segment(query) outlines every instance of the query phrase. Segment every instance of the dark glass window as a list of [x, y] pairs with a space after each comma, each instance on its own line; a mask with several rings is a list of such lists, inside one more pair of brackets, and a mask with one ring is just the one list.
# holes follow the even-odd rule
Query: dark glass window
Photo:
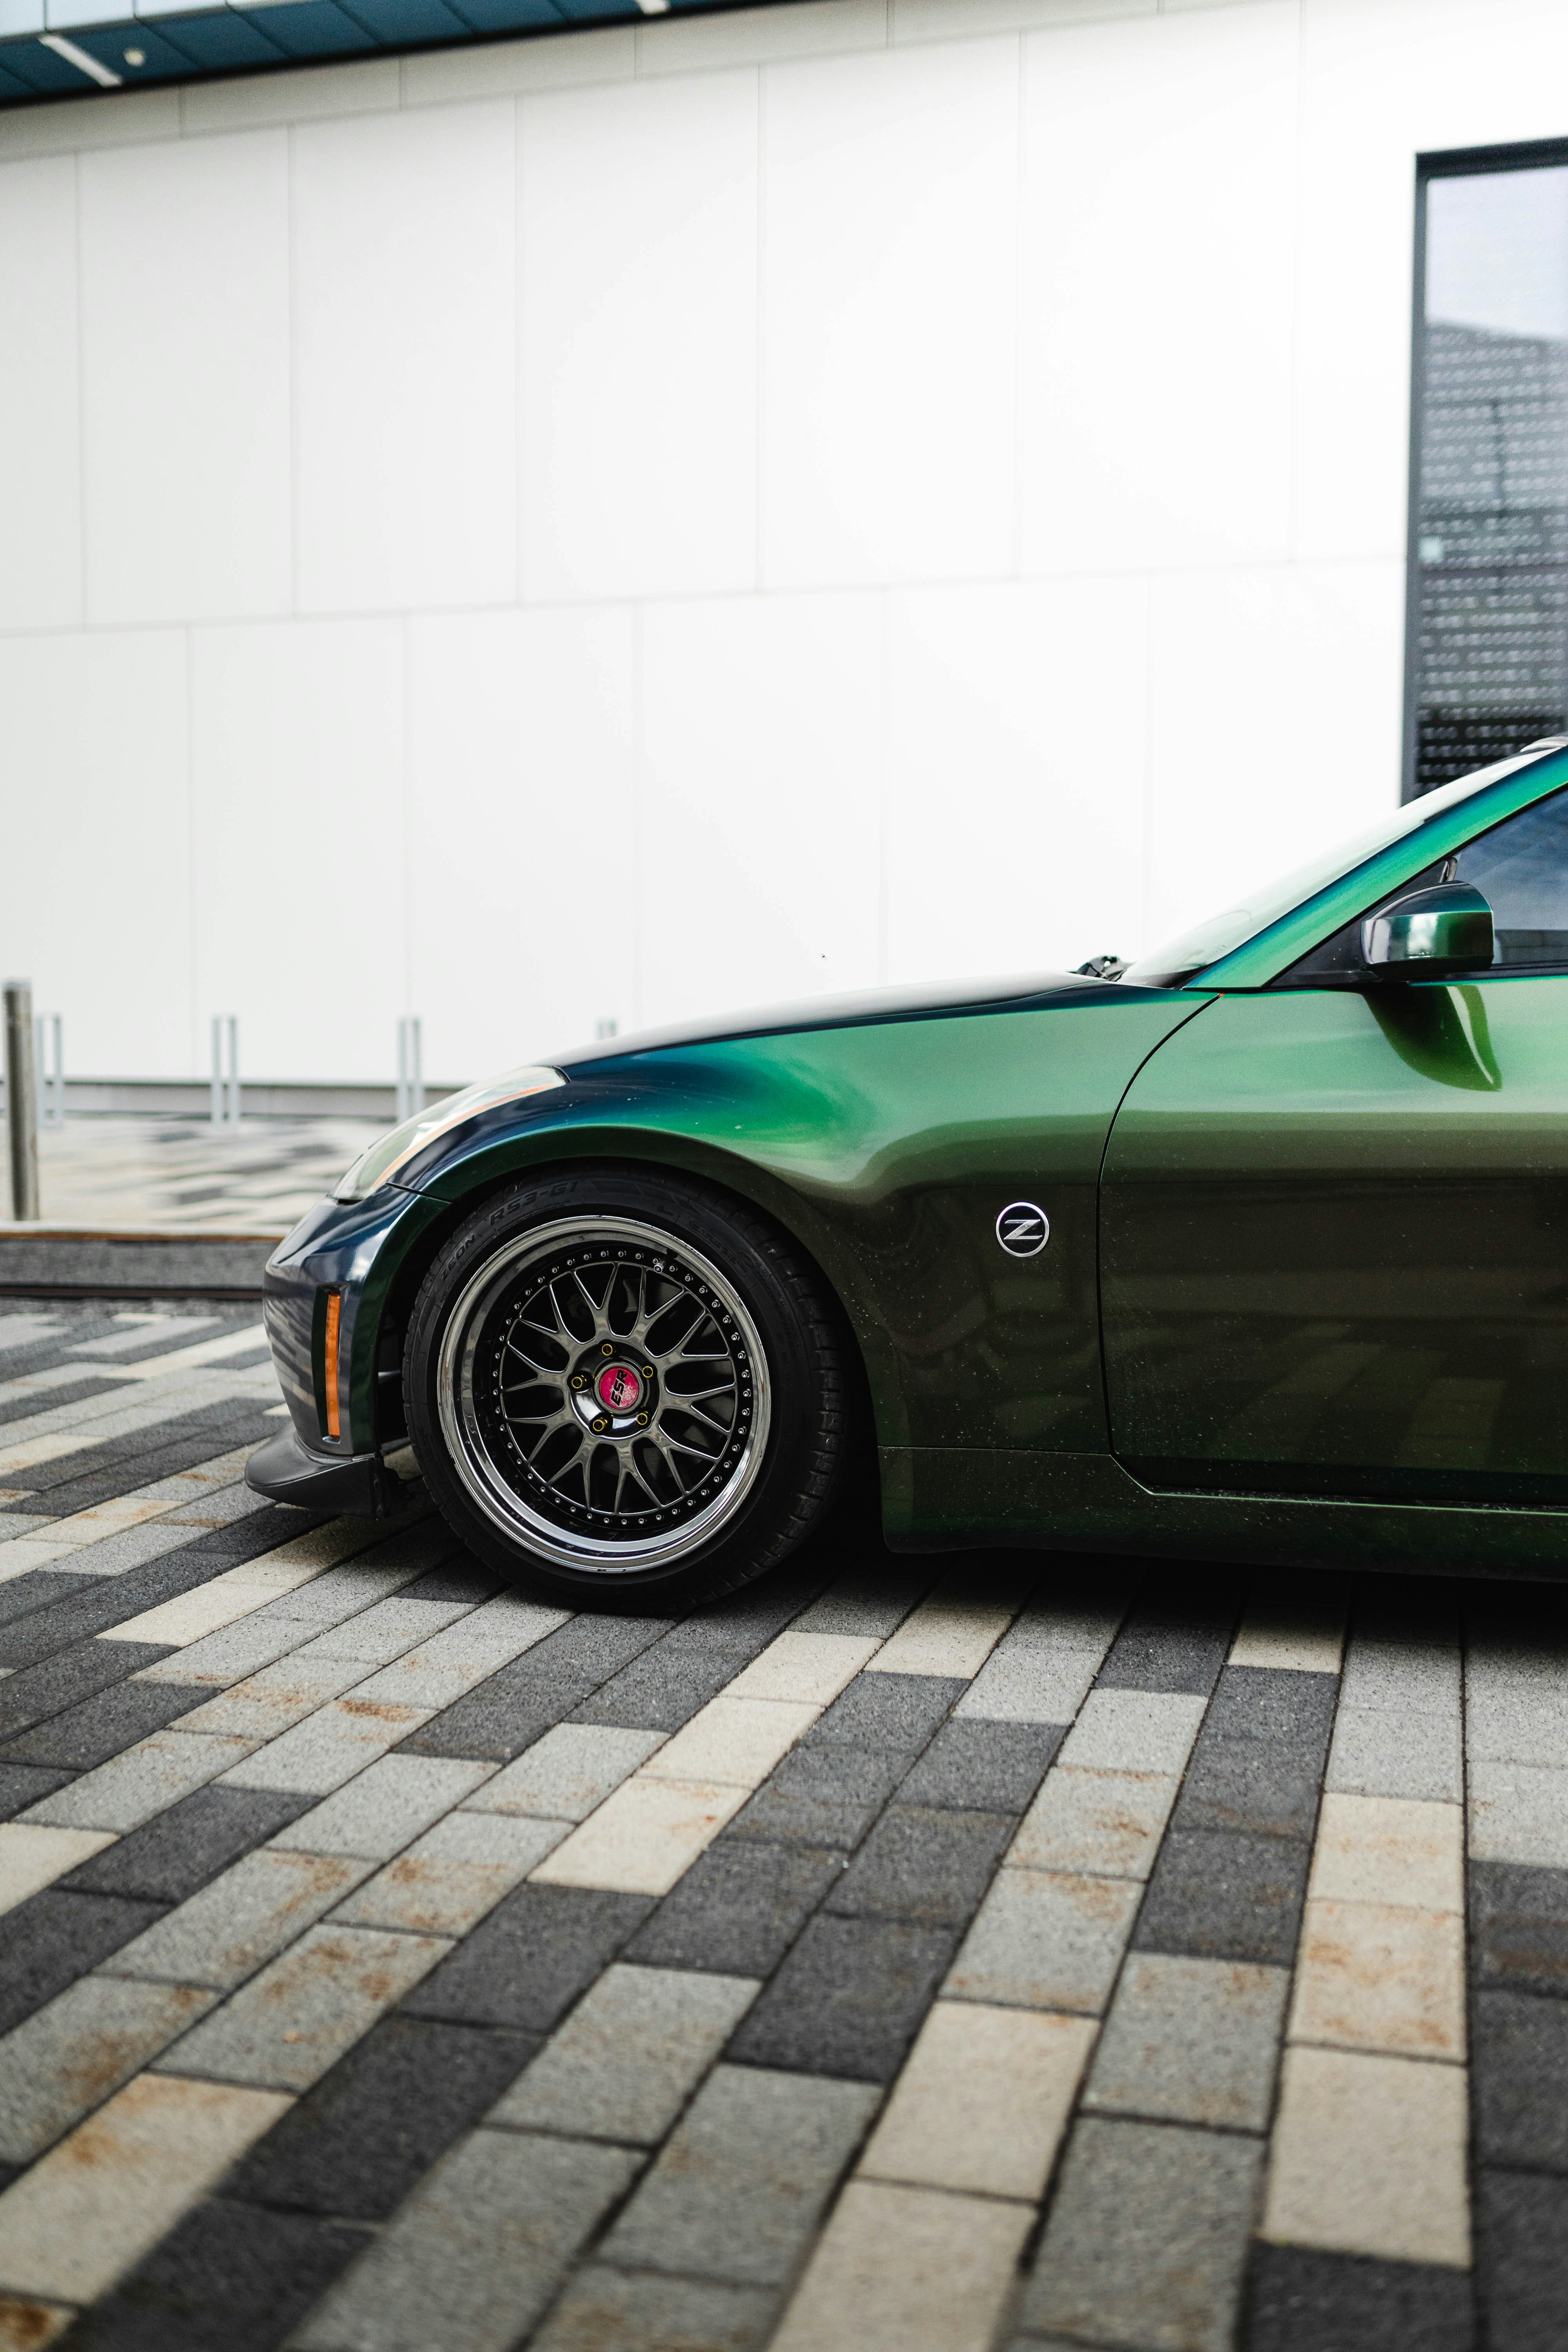
[[1362, 953], [1363, 920], [1419, 888], [1445, 881], [1464, 881], [1478, 888], [1492, 907], [1495, 931], [1494, 971], [1568, 971], [1568, 793], [1565, 790], [1515, 814], [1446, 860], [1436, 862], [1373, 905], [1279, 977], [1274, 986], [1361, 985], [1368, 982]]
[[1568, 688], [1568, 162], [1531, 162], [1484, 169], [1430, 164], [1424, 174], [1422, 304], [1416, 343], [1412, 592], [1413, 736], [1406, 791], [1416, 794], [1509, 755], [1536, 738], [1563, 732]]

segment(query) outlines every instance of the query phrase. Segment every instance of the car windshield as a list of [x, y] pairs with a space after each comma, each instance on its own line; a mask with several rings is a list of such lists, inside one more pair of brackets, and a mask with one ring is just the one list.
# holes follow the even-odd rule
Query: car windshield
[[1533, 750], [1434, 790], [1329, 852], [1247, 894], [1245, 901], [1210, 918], [1131, 963], [1120, 976], [1124, 983], [1154, 987], [1180, 985], [1240, 946], [1300, 905], [1446, 810], [1541, 756]]

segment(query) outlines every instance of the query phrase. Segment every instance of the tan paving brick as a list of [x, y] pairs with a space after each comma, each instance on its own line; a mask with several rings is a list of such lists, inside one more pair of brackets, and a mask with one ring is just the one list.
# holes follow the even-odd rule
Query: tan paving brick
[[1468, 2267], [1470, 2243], [1465, 2164], [1468, 2126], [1466, 2076], [1460, 2068], [1392, 2057], [1295, 2046], [1285, 2053], [1280, 2107], [1273, 2136], [1262, 2235], [1274, 2242], [1409, 2262]]
[[0, 1914], [10, 1910], [115, 1842], [112, 1832], [12, 1822], [0, 1824]]
[[640, 1774], [625, 1783], [531, 1874], [535, 1881], [658, 1895], [667, 1893], [746, 1801], [748, 1788], [648, 1779]]
[[1453, 1912], [1422, 1911], [1407, 1905], [1313, 1900], [1306, 1906], [1289, 2032], [1293, 2040], [1461, 2062], [1465, 2055], [1464, 1932], [1462, 1916]]
[[931, 1594], [914, 1610], [868, 1664], [868, 1671], [973, 1679], [1017, 1613], [1023, 1593], [1015, 1598], [992, 1592], [982, 1597], [967, 1594], [961, 1587], [972, 1579], [963, 1573], [943, 1579]]
[[94, 2301], [173, 2227], [176, 2221], [285, 2111], [291, 2102], [275, 2093], [167, 2076], [139, 2075], [0, 2196], [0, 2287], [71, 2305]]
[[1406, 1799], [1330, 1792], [1322, 1801], [1313, 1853], [1309, 1896], [1414, 1906], [1427, 1910], [1463, 1913], [1463, 1813], [1458, 1805]]
[[1235, 1665], [1334, 1675], [1340, 1671], [1344, 1638], [1346, 1612], [1343, 1601], [1336, 1593], [1264, 1589], [1250, 1599], [1230, 1651], [1228, 1663]]
[[707, 1703], [689, 1723], [653, 1755], [640, 1771], [643, 1779], [755, 1789], [816, 1718], [820, 1709], [808, 1704], [756, 1698], [735, 1698], [726, 1693]]
[[875, 1637], [787, 1631], [776, 1637], [727, 1687], [726, 1696], [799, 1702], [826, 1707], [875, 1654], [879, 1645]]
[[1009, 1866], [1147, 1879], [1179, 1784], [1174, 1776], [1099, 1771], [1060, 1767], [1047, 1774], [1005, 1857]]
[[1090, 2020], [939, 2000], [923, 2025], [858, 2170], [867, 2178], [1015, 2199], [1038, 2200], [1044, 2189], [1095, 2034]]
[[0, 2352], [43, 2352], [61, 2336], [77, 2315], [70, 2307], [0, 2294]]
[[1018, 2256], [1033, 2220], [1032, 2207], [857, 2179], [847, 2188], [773, 2343], [772, 2352], [986, 2352], [1014, 2280]]

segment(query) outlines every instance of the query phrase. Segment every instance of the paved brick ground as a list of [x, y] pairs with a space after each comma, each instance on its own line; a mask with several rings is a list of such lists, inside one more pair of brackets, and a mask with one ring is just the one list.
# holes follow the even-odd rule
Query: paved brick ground
[[74, 1115], [60, 1129], [44, 1127], [38, 1137], [41, 1213], [51, 1223], [79, 1224], [94, 1230], [128, 1227], [153, 1231], [286, 1233], [385, 1127], [374, 1120], [246, 1118], [236, 1130], [215, 1130], [207, 1121]]
[[1299, 1581], [1067, 1559], [893, 1560], [852, 1522], [751, 1594], [679, 1622], [555, 1612], [498, 1588], [418, 1506], [382, 1529], [261, 1506], [237, 1476], [279, 1408], [249, 1311], [13, 1306], [0, 1319], [0, 2345], [110, 2352], [985, 2352], [1099, 2346], [1135, 2352], [1557, 2352], [1568, 2336], [1568, 1620], [1553, 1591], [1410, 1580]]

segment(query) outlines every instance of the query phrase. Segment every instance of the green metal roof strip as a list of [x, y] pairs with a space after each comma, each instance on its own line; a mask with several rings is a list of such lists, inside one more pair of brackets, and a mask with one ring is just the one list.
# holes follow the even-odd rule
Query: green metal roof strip
[[1309, 898], [1195, 976], [1189, 985], [1217, 991], [1258, 989], [1268, 985], [1312, 947], [1380, 898], [1478, 834], [1568, 782], [1568, 751], [1549, 753], [1435, 815]]

